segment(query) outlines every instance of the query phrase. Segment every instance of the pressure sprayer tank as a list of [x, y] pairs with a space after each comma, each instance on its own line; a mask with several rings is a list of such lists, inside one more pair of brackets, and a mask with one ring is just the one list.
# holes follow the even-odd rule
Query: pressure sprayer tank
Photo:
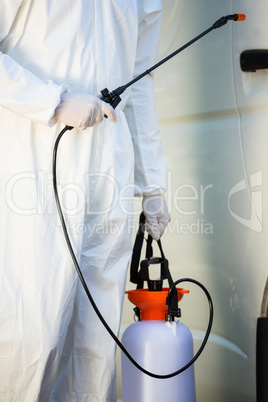
[[[140, 309], [140, 321], [134, 323], [129, 326], [124, 333], [122, 338], [122, 342], [125, 348], [138, 364], [146, 370], [155, 374], [164, 375], [175, 372], [192, 360], [193, 356], [193, 339], [190, 330], [182, 323], [178, 321], [165, 321], [168, 310], [166, 303], [168, 292], [166, 287], [161, 291], [149, 291], [146, 289], [139, 289], [126, 292], [130, 301]], [[135, 367], [122, 351], [122, 392], [123, 402], [196, 402], [195, 390], [194, 369], [193, 365], [180, 374], [168, 379], [160, 379], [154, 378], [145, 374]], [[178, 288], [178, 301], [189, 291]]]

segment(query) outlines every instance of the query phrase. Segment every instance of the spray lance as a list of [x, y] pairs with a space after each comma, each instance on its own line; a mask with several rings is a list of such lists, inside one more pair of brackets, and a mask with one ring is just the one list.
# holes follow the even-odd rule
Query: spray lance
[[[211, 298], [208, 292], [204, 286], [193, 279], [186, 278], [173, 282], [167, 266], [167, 261], [164, 255], [160, 240], [158, 242], [161, 255], [160, 259], [151, 259], [152, 253], [150, 246], [151, 242], [148, 237], [147, 252], [147, 262], [142, 263], [145, 269], [141, 267], [138, 277], [132, 278], [131, 281], [138, 284], [137, 290], [142, 287], [140, 281], [147, 281], [148, 285], [153, 287], [156, 285], [149, 279], [148, 272], [148, 266], [157, 263], [161, 263], [161, 280], [168, 279], [169, 285], [170, 286], [166, 293], [164, 303], [166, 307], [163, 309], [167, 312], [164, 319], [168, 321], [174, 321], [174, 317], [180, 317], [180, 311], [178, 308], [178, 301], [182, 298], [183, 294], [189, 292], [175, 287], [180, 283], [185, 282], [191, 282], [200, 287], [206, 295], [208, 300], [210, 311], [210, 317], [209, 322], [204, 340], [197, 353], [181, 368], [170, 373], [161, 375], [152, 373], [137, 363], [123, 344], [122, 344], [106, 322], [98, 308], [88, 288], [83, 276], [74, 252], [70, 239], [61, 206], [57, 188], [57, 152], [60, 140], [66, 131], [74, 129], [73, 127], [65, 126], [56, 139], [53, 152], [53, 185], [56, 205], [62, 226], [66, 242], [75, 267], [80, 280], [90, 302], [98, 317], [110, 335], [123, 352], [129, 362], [131, 362], [134, 368], [145, 374], [153, 379], [170, 379], [183, 372], [191, 366], [200, 355], [204, 348], [208, 339], [211, 330], [213, 318], [213, 307]], [[246, 19], [245, 14], [235, 14], [225, 16], [216, 21], [212, 26], [178, 49], [126, 84], [110, 91], [106, 88], [101, 91], [102, 96], [101, 100], [111, 105], [115, 109], [121, 100], [120, 95], [128, 88], [182, 51], [213, 30], [221, 27], [226, 24], [229, 20], [236, 21], [242, 21]], [[136, 238], [142, 239], [144, 235], [144, 217], [141, 213], [140, 228]], [[158, 293], [159, 287], [159, 281], [156, 286], [151, 293]], [[136, 313], [140, 321], [140, 309], [136, 308]], [[139, 244], [142, 245], [142, 240], [138, 240]], [[139, 261], [140, 252], [138, 252], [138, 259]]]
[[226, 24], [229, 20], [238, 21], [242, 21], [246, 19], [246, 16], [243, 14], [232, 14], [234, 15], [229, 15], [222, 17], [213, 24], [212, 26], [180, 48], [175, 51], [165, 58], [160, 61], [150, 68], [126, 84], [117, 88], [111, 92], [106, 88], [101, 91], [102, 96], [101, 100], [110, 104], [114, 109], [119, 104], [121, 100], [120, 96], [127, 88], [131, 86], [146, 75], [151, 73], [154, 70], [185, 49], [204, 36], [213, 30], [221, 27]]

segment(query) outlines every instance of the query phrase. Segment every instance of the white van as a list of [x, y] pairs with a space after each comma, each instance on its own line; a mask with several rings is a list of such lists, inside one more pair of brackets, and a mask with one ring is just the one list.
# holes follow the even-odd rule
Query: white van
[[[158, 115], [161, 127], [168, 172], [168, 190], [166, 197], [172, 219], [162, 241], [174, 280], [186, 277], [194, 278], [204, 284], [212, 296], [215, 312], [212, 334], [204, 351], [195, 364], [195, 374], [197, 402], [259, 402], [268, 401], [268, 317], [268, 290], [266, 286], [268, 270], [268, 255], [266, 234], [268, 227], [268, 55], [268, 2], [264, 0], [163, 0], [163, 19], [159, 58], [163, 58], [208, 28], [222, 16], [243, 12], [247, 17], [246, 21], [240, 22], [231, 21], [221, 28], [214, 30], [155, 71], [155, 90]], [[182, 320], [192, 331], [196, 350], [200, 344], [207, 326], [208, 318], [207, 302], [201, 291], [190, 284], [184, 284], [191, 291], [180, 304], [182, 311]], [[132, 305], [126, 299], [122, 321], [122, 332], [133, 320]], [[120, 366], [119, 362], [119, 395], [120, 399]], [[256, 385], [256, 366], [258, 376], [258, 388]], [[127, 289], [133, 288], [133, 284], [128, 284]], [[256, 360], [256, 344], [259, 355]], [[257, 325], [259, 326], [257, 343]]]

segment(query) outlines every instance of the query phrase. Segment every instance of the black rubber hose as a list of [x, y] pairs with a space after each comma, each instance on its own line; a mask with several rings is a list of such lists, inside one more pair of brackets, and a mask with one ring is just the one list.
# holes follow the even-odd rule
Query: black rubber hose
[[53, 186], [56, 204], [58, 212], [61, 222], [66, 242], [75, 267], [82, 285], [91, 304], [95, 312], [105, 328], [108, 332], [115, 342], [133, 364], [137, 368], [146, 375], [158, 379], [166, 379], [171, 378], [183, 372], [193, 364], [200, 355], [204, 348], [209, 336], [212, 325], [213, 317], [213, 307], [211, 298], [208, 292], [202, 284], [192, 279], [182, 279], [174, 283], [172, 287], [170, 288], [169, 293], [170, 294], [173, 288], [179, 283], [188, 281], [196, 284], [202, 288], [208, 299], [210, 311], [210, 316], [208, 328], [203, 343], [196, 354], [191, 361], [180, 369], [170, 374], [165, 375], [161, 375], [149, 372], [139, 365], [128, 352], [109, 326], [102, 315], [97, 306], [88, 288], [83, 276], [74, 252], [70, 239], [59, 199], [57, 184], [57, 152], [60, 141], [65, 132], [72, 129], [72, 127], [66, 126], [59, 134], [54, 145], [53, 156], [53, 164], [52, 168], [53, 174]]

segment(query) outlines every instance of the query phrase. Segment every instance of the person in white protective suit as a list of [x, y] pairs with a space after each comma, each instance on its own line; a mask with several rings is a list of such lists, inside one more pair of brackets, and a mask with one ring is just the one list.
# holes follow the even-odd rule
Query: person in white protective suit
[[87, 284], [101, 312], [114, 332], [118, 334], [128, 264], [132, 249], [131, 245], [133, 194], [142, 197], [148, 231], [156, 240], [161, 236], [170, 218], [163, 196], [165, 189], [165, 167], [153, 97], [152, 76], [148, 75], [125, 92], [116, 110], [99, 99], [100, 91], [106, 87], [111, 90], [126, 83], [156, 62], [158, 40], [161, 21], [161, 0], [74, 0], [70, 1], [50, 0], [0, 0], [0, 179], [0, 254], [1, 269], [0, 296], [0, 401], [10, 402], [57, 401], [116, 401], [115, 360], [115, 343], [99, 321], [89, 302], [79, 281], [68, 252], [55, 206], [52, 185], [52, 153], [56, 137], [65, 124], [75, 128], [66, 133], [60, 143], [58, 155], [58, 176], [59, 190], [70, 235]]

